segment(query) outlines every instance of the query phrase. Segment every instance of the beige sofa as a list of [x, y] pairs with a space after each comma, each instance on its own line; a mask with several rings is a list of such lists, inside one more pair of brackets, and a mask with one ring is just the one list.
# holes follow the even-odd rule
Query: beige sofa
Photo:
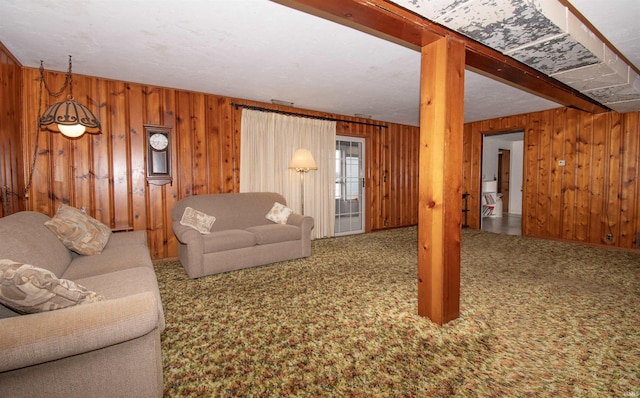
[[163, 393], [163, 381], [160, 336], [165, 324], [157, 281], [147, 245], [146, 231], [112, 233], [101, 254], [83, 256], [70, 252], [44, 224], [50, 217], [40, 213], [26, 211], [0, 218], [0, 259], [9, 259], [49, 270], [59, 278], [71, 280], [103, 296], [104, 300], [50, 311], [21, 315], [0, 304], [0, 397], [161, 397]]
[[[179, 259], [190, 278], [197, 278], [202, 276], [309, 256], [311, 255], [311, 232], [314, 222], [313, 218], [294, 213], [289, 216], [285, 224], [278, 224], [265, 218], [276, 202], [286, 205], [286, 201], [280, 194], [269, 192], [253, 192], [197, 195], [184, 198], [177, 202], [172, 211], [172, 221], [173, 229], [179, 243]], [[214, 217], [215, 221], [208, 234], [201, 233], [191, 227], [180, 224], [187, 206]]]

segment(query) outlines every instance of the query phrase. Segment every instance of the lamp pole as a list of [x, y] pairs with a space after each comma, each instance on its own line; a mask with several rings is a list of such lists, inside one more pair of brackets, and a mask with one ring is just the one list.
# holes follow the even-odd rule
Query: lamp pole
[[305, 197], [304, 186], [304, 175], [309, 171], [307, 170], [299, 170], [300, 174], [301, 188], [301, 214], [304, 215], [304, 201]]
[[289, 169], [294, 169], [300, 173], [301, 191], [301, 214], [304, 215], [304, 174], [311, 170], [317, 170], [316, 164], [310, 151], [306, 149], [297, 149], [289, 165]]

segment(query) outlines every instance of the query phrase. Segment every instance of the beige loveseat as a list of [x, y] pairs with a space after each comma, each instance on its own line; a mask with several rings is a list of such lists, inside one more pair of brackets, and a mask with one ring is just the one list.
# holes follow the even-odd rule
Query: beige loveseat
[[[314, 222], [313, 218], [294, 213], [288, 216], [285, 224], [279, 224], [265, 218], [276, 202], [286, 205], [285, 199], [279, 194], [268, 192], [252, 192], [246, 193], [206, 194], [187, 197], [178, 201], [172, 210], [172, 226], [179, 243], [179, 259], [191, 279], [207, 275], [304, 257], [311, 256], [311, 232]], [[182, 225], [181, 220], [187, 207], [216, 218], [209, 233], [202, 233], [189, 226]]]
[[55, 235], [43, 224], [51, 218], [41, 213], [26, 211], [0, 218], [0, 259], [7, 259], [45, 269], [54, 273], [56, 277], [72, 281], [102, 296], [100, 301], [76, 305], [56, 310], [21, 315], [0, 304], [0, 397], [161, 397], [163, 393], [163, 376], [160, 339], [165, 323], [156, 277], [149, 253], [145, 231], [111, 233], [101, 254], [89, 255], [78, 255], [67, 249]]

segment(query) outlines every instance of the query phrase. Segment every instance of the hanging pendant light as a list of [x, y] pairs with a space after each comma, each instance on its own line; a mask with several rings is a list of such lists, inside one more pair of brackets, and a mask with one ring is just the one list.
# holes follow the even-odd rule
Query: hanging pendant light
[[100, 122], [86, 106], [74, 101], [72, 91], [73, 87], [72, 80], [72, 69], [71, 56], [69, 56], [69, 67], [65, 84], [58, 93], [52, 94], [46, 84], [44, 77], [44, 68], [41, 60], [40, 72], [42, 80], [50, 95], [60, 95], [67, 85], [69, 86], [69, 95], [66, 101], [56, 103], [52, 105], [44, 112], [39, 121], [40, 128], [46, 128], [52, 131], [58, 131], [68, 137], [74, 138], [82, 136], [85, 132], [94, 133], [99, 133], [101, 128]]

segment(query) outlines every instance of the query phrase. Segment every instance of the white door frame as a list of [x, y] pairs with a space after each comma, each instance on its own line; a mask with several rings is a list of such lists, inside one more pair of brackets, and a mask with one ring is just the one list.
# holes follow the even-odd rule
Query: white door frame
[[[342, 136], [336, 136], [336, 144], [339, 142], [347, 142], [359, 145], [360, 152], [358, 158], [358, 169], [357, 186], [358, 192], [357, 201], [348, 201], [352, 203], [345, 203], [345, 205], [350, 205], [357, 202], [358, 206], [357, 212], [348, 211], [345, 213], [341, 213], [339, 200], [343, 200], [343, 194], [342, 184], [346, 190], [347, 181], [337, 181], [340, 174], [338, 163], [339, 160], [336, 156], [336, 185], [341, 184], [341, 187], [336, 186], [336, 213], [335, 236], [364, 233], [365, 227], [365, 191], [363, 186], [364, 178], [365, 152], [365, 138]], [[359, 228], [354, 225], [353, 220], [359, 220]], [[340, 214], [349, 214], [348, 219], [346, 217], [342, 218]], [[345, 224], [349, 224], [349, 228], [344, 228]]]

